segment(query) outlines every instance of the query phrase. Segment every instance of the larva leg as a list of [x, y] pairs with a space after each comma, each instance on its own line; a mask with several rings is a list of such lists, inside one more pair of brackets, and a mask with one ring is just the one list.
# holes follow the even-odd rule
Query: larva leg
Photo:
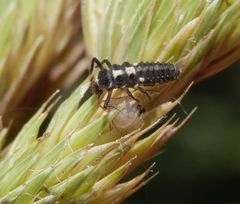
[[107, 108], [109, 105], [110, 100], [112, 95], [112, 91], [109, 91], [106, 99], [104, 102], [103, 108], [106, 109], [107, 109]]
[[146, 90], [141, 87], [138, 87], [138, 90], [147, 96], [150, 101], [152, 98]]
[[130, 66], [132, 65], [128, 62], [125, 62], [121, 65], [126, 66]]
[[140, 101], [132, 95], [132, 93], [128, 90], [130, 89], [125, 89], [128, 96], [135, 100], [135, 101], [139, 103]]
[[104, 62], [108, 67], [111, 67], [112, 66], [110, 62], [108, 61], [110, 60], [105, 59], [104, 60], [103, 59], [101, 63], [103, 66]]
[[140, 115], [146, 111], [144, 107], [143, 107], [139, 104], [137, 104], [137, 108], [139, 111], [139, 115]]
[[101, 63], [95, 56], [92, 60], [90, 68], [90, 73], [92, 73], [96, 63], [97, 67], [100, 67], [98, 68], [103, 69], [102, 63]]
[[141, 106], [140, 101], [132, 95], [132, 93], [128, 90], [130, 89], [126, 89], [126, 94], [127, 92], [128, 96], [135, 100], [138, 104], [137, 103], [137, 108], [139, 111], [139, 115], [140, 115], [145, 112], [145, 108]]

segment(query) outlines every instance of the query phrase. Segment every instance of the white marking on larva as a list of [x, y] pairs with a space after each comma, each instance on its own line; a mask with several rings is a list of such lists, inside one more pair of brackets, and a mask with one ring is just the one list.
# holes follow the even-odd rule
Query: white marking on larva
[[142, 77], [140, 77], [139, 80], [140, 82], [144, 82], [144, 78]]
[[134, 66], [138, 65], [138, 63], [133, 63]]
[[123, 70], [114, 70], [112, 71], [113, 75], [114, 79], [115, 79], [119, 76], [123, 75], [124, 74]]
[[126, 72], [129, 77], [132, 73], [133, 74], [136, 75], [136, 72], [134, 67], [126, 67]]

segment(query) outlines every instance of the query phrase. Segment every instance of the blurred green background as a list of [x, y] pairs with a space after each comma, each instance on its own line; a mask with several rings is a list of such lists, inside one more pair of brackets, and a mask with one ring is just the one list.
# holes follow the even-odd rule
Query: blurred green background
[[[198, 109], [192, 117], [187, 123], [166, 145], [162, 154], [156, 157], [157, 163], [153, 170], [159, 170], [160, 174], [153, 180], [128, 199], [124, 204], [151, 203], [160, 203], [164, 204], [177, 203], [202, 203], [221, 203], [240, 203], [240, 106], [240, 93], [239, 89], [240, 77], [240, 63], [236, 63], [229, 68], [210, 78], [195, 85], [183, 100], [182, 104], [189, 113], [194, 106], [198, 106]], [[139, 168], [141, 172], [146, 169], [148, 164]], [[180, 115], [183, 111], [178, 107]], [[147, 163], [153, 163], [153, 160]]]

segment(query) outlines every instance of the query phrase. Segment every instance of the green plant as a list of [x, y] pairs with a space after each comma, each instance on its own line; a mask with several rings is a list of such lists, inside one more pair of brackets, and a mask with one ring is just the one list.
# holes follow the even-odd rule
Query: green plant
[[[105, 1], [99, 0], [81, 1], [82, 28], [88, 56], [95, 56], [101, 59], [107, 58], [114, 63], [144, 61], [162, 61], [176, 64], [182, 72], [179, 80], [164, 86], [156, 86], [151, 94], [154, 100], [150, 101], [138, 92], [134, 93], [142, 102], [148, 111], [140, 117], [135, 103], [121, 92], [117, 91], [114, 95], [122, 98], [112, 101], [119, 110], [103, 111], [99, 105], [100, 100], [94, 95], [86, 97], [90, 82], [88, 78], [83, 76], [83, 82], [74, 90], [72, 94], [59, 105], [42, 134], [40, 130], [49, 113], [59, 100], [57, 92], [50, 97], [23, 127], [16, 137], [7, 147], [3, 147], [8, 128], [2, 128], [0, 134], [0, 143], [2, 147], [0, 166], [0, 196], [2, 202], [19, 203], [52, 203], [56, 202], [65, 203], [72, 201], [79, 203], [119, 203], [134, 192], [151, 179], [145, 179], [152, 166], [142, 174], [127, 181], [121, 181], [124, 177], [145, 161], [155, 155], [166, 142], [187, 120], [191, 114], [180, 123], [174, 114], [169, 120], [164, 120], [166, 114], [176, 106], [187, 91], [192, 82], [201, 80], [221, 70], [238, 59], [240, 55], [240, 13], [240, 0], [225, 1], [221, 0], [210, 1], [174, 0], [134, 0], [130, 1], [114, 0]], [[0, 39], [1, 48], [0, 52], [1, 60], [0, 74], [1, 86], [1, 113], [6, 117], [8, 110], [20, 106], [24, 97], [43, 76], [49, 76], [53, 67], [63, 75], [57, 75], [57, 81], [50, 82], [48, 92], [56, 87], [63, 88], [76, 81], [75, 72], [70, 70], [76, 64], [76, 60], [69, 64], [63, 64], [71, 56], [75, 46], [74, 41], [81, 47], [82, 38], [79, 30], [80, 18], [74, 11], [81, 8], [79, 2], [58, 0], [58, 4], [47, 1], [12, 0], [11, 2], [2, 1], [0, 10], [4, 11], [1, 17], [0, 28], [3, 34]], [[16, 15], [20, 18], [19, 32], [14, 33], [13, 22], [18, 22]], [[46, 15], [47, 22], [42, 22], [45, 18], [37, 18], [39, 13]], [[74, 59], [80, 59], [83, 54], [77, 52]], [[24, 76], [27, 70], [31, 71], [26, 81]], [[85, 66], [81, 66], [82, 73]], [[75, 39], [76, 34], [80, 37]], [[28, 35], [23, 34], [28, 31]]]

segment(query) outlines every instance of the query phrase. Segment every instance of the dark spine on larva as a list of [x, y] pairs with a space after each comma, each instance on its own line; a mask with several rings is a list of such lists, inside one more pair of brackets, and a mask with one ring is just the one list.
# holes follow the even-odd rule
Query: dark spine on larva
[[[174, 80], [179, 76], [180, 72], [178, 68], [173, 64], [161, 63], [160, 62], [154, 63], [142, 62], [136, 65], [135, 66], [136, 70], [138, 79], [139, 79], [139, 84], [141, 85], [150, 86], [154, 85], [158, 83], [165, 83]], [[141, 82], [141, 78], [145, 80], [142, 82]]]

